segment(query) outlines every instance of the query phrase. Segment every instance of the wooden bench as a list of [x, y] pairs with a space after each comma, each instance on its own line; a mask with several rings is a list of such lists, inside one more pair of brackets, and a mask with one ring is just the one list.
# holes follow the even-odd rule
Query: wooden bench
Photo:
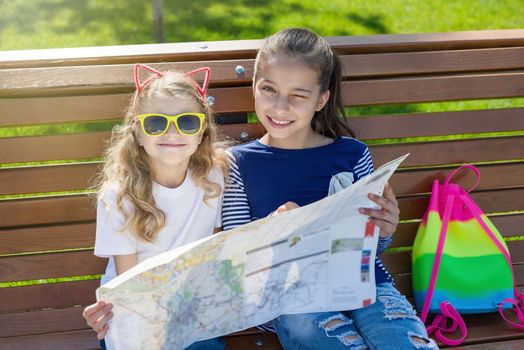
[[[253, 111], [251, 84], [254, 57], [261, 40], [235, 41], [0, 52], [0, 126], [10, 136], [0, 138], [0, 245], [0, 349], [97, 349], [95, 333], [88, 329], [81, 315], [84, 306], [94, 302], [99, 275], [104, 271], [106, 260], [94, 257], [95, 209], [92, 200], [85, 191], [99, 166], [99, 158], [110, 131], [93, 131], [90, 123], [121, 118], [133, 88], [133, 63], [147, 63], [161, 70], [176, 68], [186, 71], [204, 65], [211, 66], [212, 72], [210, 95], [214, 96], [222, 132], [242, 142], [260, 136], [263, 130], [255, 123], [248, 124], [246, 114]], [[511, 252], [518, 285], [524, 287], [524, 108], [515, 108], [423, 113], [409, 105], [400, 113], [351, 118], [350, 123], [360, 139], [369, 143], [376, 166], [409, 151], [410, 155], [391, 181], [399, 199], [402, 220], [391, 249], [383, 255], [384, 262], [395, 277], [397, 285], [404, 294], [411, 296], [411, 247], [419, 221], [427, 205], [432, 178], [442, 178], [452, 169], [464, 162], [476, 163], [482, 174], [481, 184], [472, 196], [504, 234]], [[415, 35], [384, 35], [329, 38], [330, 43], [340, 53], [344, 67], [343, 101], [349, 106], [365, 106], [477, 99], [524, 97], [524, 29]], [[496, 314], [467, 316], [469, 334], [463, 349], [524, 349], [524, 334], [504, 324]], [[251, 329], [226, 337], [228, 349], [281, 349], [274, 335]], [[28, 126], [54, 125], [83, 122], [87, 128], [40, 135], [41, 129]], [[466, 185], [472, 181], [470, 174], [458, 178]], [[236, 66], [243, 66], [246, 73], [236, 74]]]

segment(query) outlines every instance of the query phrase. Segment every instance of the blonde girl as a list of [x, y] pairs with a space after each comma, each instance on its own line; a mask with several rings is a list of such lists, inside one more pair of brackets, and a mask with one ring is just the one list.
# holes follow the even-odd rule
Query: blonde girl
[[[171, 71], [161, 72], [147, 66], [138, 64], [135, 68], [135, 78], [136, 90], [123, 124], [115, 130], [105, 155], [105, 161], [98, 187], [97, 221], [95, 255], [110, 258], [102, 284], [148, 258], [169, 250], [208, 236], [222, 227], [220, 215], [225, 174], [227, 174], [227, 165], [224, 150], [217, 140], [217, 130], [213, 120], [213, 114], [206, 98], [206, 91], [209, 81], [210, 68], [202, 68], [185, 74]], [[104, 337], [108, 329], [108, 321], [112, 316], [110, 304], [100, 301], [84, 309], [84, 315], [88, 323], [97, 333], [99, 340]], [[212, 339], [192, 344], [189, 349], [225, 349], [222, 339]], [[206, 74], [202, 88], [191, 77], [198, 73]], [[140, 82], [140, 71], [147, 71], [150, 77]], [[101, 346], [106, 347], [102, 340]]]

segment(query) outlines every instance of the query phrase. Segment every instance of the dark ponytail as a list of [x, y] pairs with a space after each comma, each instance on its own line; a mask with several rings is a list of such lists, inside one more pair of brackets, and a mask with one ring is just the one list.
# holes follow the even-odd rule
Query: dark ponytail
[[330, 90], [329, 98], [324, 108], [316, 112], [311, 122], [312, 129], [320, 134], [334, 139], [339, 136], [354, 136], [353, 132], [345, 122], [345, 113], [341, 95], [341, 89], [342, 69], [340, 61], [337, 55], [331, 48], [325, 39], [310, 30], [301, 28], [289, 28], [276, 33], [266, 39], [256, 57], [254, 78], [256, 82], [258, 73], [269, 56], [276, 55], [284, 55], [291, 58], [299, 58], [319, 73], [319, 82], [321, 86], [321, 93]]

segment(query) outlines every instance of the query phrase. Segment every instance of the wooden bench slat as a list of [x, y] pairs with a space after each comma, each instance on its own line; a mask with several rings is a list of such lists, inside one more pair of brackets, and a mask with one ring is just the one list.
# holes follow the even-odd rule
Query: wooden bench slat
[[0, 202], [0, 216], [2, 220], [0, 224], [5, 227], [41, 225], [61, 223], [65, 224], [72, 223], [80, 223], [94, 220], [96, 216], [96, 211], [94, 198], [90, 198], [85, 195], [74, 195], [70, 196], [65, 196], [46, 198], [12, 200]]
[[[463, 50], [374, 54], [346, 55], [341, 56], [344, 78], [399, 75], [406, 75], [476, 71], [492, 71], [524, 68], [524, 48], [517, 47], [513, 48], [506, 48]], [[75, 89], [90, 86], [120, 86], [124, 88], [133, 88], [134, 84], [133, 75], [134, 64], [115, 64], [113, 65], [97, 65], [58, 67], [15, 69], [2, 69], [0, 73], [0, 92], [18, 90], [36, 90], [53, 89], [62, 87]], [[218, 85], [224, 84], [233, 85], [250, 85], [253, 74], [254, 59], [238, 59], [236, 60], [188, 62], [172, 62], [150, 63], [152, 67], [160, 71], [175, 70], [186, 72], [206, 65], [211, 68], [212, 76], [211, 85]], [[240, 75], [236, 73], [235, 69], [239, 64], [245, 68], [245, 73]]]
[[77, 276], [99, 274], [104, 273], [107, 263], [107, 259], [99, 258], [93, 255], [93, 250], [85, 251], [56, 253], [22, 256], [4, 257], [0, 258], [0, 282], [4, 282], [30, 280], [50, 278], [57, 278], [71, 276]]
[[351, 78], [356, 77], [409, 75], [417, 75], [431, 73], [441, 73], [506, 70], [524, 68], [524, 47], [506, 48], [482, 49], [437, 51], [417, 52], [385, 53], [349, 55], [340, 56], [343, 66], [343, 76]]
[[129, 106], [131, 94], [120, 94], [80, 96], [44, 97], [20, 99], [0, 99], [0, 126], [17, 126], [28, 125], [79, 122], [96, 121], [121, 118], [124, 116], [126, 107]]
[[[261, 44], [263, 40], [230, 40], [226, 41], [194, 42], [165, 44], [131, 45], [35, 50], [21, 50], [5, 51], [0, 53], [0, 68], [18, 68], [105, 64], [114, 64], [142, 62], [187, 61], [199, 61], [209, 59], [232, 59], [253, 58]], [[431, 50], [453, 50], [519, 46], [524, 46], [524, 29], [504, 29], [500, 30], [468, 31], [418, 34], [397, 34], [330, 37], [326, 39], [334, 49], [341, 54], [348, 53], [372, 53], [426, 51]]]
[[407, 153], [411, 154], [402, 164], [403, 167], [415, 167], [454, 164], [524, 159], [524, 137], [515, 136], [517, 137], [507, 137], [495, 139], [477, 139], [423, 143], [389, 144], [391, 145], [370, 146], [371, 153], [376, 167]]
[[[6, 228], [20, 226], [43, 225], [61, 223], [75, 223], [95, 220], [94, 198], [89, 198], [85, 195], [73, 195], [57, 197], [0, 201], [0, 215], [3, 219], [0, 225]], [[473, 192], [472, 197], [485, 213], [515, 211], [524, 209], [524, 188], [516, 188], [494, 191]], [[413, 197], [399, 198], [400, 215], [402, 220], [421, 219], [429, 202], [429, 195]]]
[[360, 105], [431, 102], [489, 98], [498, 98], [519, 97], [524, 95], [524, 72], [513, 72], [512, 73], [440, 76], [419, 78], [396, 78], [345, 82], [342, 86], [343, 101], [345, 105]]
[[36, 227], [0, 231], [0, 255], [31, 252], [37, 252], [51, 250], [71, 249], [83, 247], [94, 247], [96, 225], [93, 221], [92, 223], [84, 223], [72, 225], [59, 225]]
[[83, 307], [68, 307], [70, 308], [55, 309], [38, 311], [14, 313], [8, 313], [0, 314], [0, 340], [0, 345], [4, 341], [3, 337], [13, 337], [36, 334], [62, 332], [84, 330], [89, 329], [82, 315]]
[[[8, 168], [0, 169], [0, 195], [31, 193], [56, 192], [86, 189], [93, 185], [95, 176], [101, 165], [96, 163], [68, 164], [30, 167]], [[430, 191], [434, 178], [442, 182], [447, 174], [457, 167], [449, 168], [426, 169], [403, 171], [401, 170], [394, 174], [390, 182], [397, 195], [426, 193]], [[524, 163], [481, 165], [477, 166], [481, 172], [481, 181], [477, 189], [482, 190], [502, 188], [524, 187]], [[453, 180], [461, 184], [466, 188], [473, 185], [475, 180], [474, 174], [469, 171], [463, 171], [455, 176]], [[257, 130], [257, 126], [244, 129], [241, 123], [236, 133], [240, 134], [244, 130]], [[501, 178], [501, 173], [506, 175]]]
[[[401, 195], [424, 193], [430, 192], [432, 187], [433, 181], [438, 179], [442, 183], [448, 174], [458, 167], [443, 169], [425, 169], [409, 171], [397, 171], [389, 181], [396, 194]], [[517, 187], [524, 187], [524, 163], [513, 163], [509, 164], [477, 165], [481, 173], [481, 180], [476, 190], [482, 190], [497, 189]], [[467, 170], [457, 173], [451, 181], [461, 184], [466, 190], [475, 184], [476, 179], [475, 174], [471, 171]], [[499, 175], [504, 174], [504, 176]]]
[[55, 192], [85, 189], [93, 185], [94, 178], [99, 170], [100, 164], [95, 163], [77, 164], [70, 164], [32, 167], [6, 168], [0, 168], [0, 195], [20, 194], [50, 192]]
[[84, 330], [80, 331], [67, 332], [33, 335], [20, 337], [0, 338], [0, 350], [24, 349], [39, 350], [47, 350], [51, 349], [62, 350], [70, 349], [81, 350], [91, 350], [100, 349], [96, 334], [91, 330]]
[[482, 342], [483, 343], [487, 343], [499, 340], [510, 340], [519, 339], [520, 341], [524, 340], [524, 333], [521, 331], [506, 324], [498, 313], [470, 315], [463, 316], [465, 322], [468, 327], [468, 336], [464, 343], [466, 345]]
[[[99, 87], [104, 86], [120, 87], [124, 89], [134, 89], [134, 64], [124, 64], [120, 65], [98, 65], [59, 67], [31, 68], [23, 69], [8, 69], [0, 70], [0, 93], [22, 90], [43, 90], [60, 88], [75, 89], [83, 89], [89, 86]], [[227, 84], [228, 85], [250, 85], [253, 74], [254, 59], [244, 60], [207, 61], [193, 62], [168, 62], [150, 64], [150, 66], [160, 71], [175, 70], [186, 72], [205, 66], [211, 67], [211, 82], [212, 86]], [[239, 64], [245, 68], [245, 74], [237, 75], [235, 69]], [[201, 76], [195, 76], [196, 81], [201, 81]]]
[[[95, 226], [95, 222], [71, 225], [38, 226], [36, 227], [17, 229], [3, 230], [0, 236], [0, 254], [6, 254], [36, 252], [94, 246]], [[522, 223], [524, 219], [524, 214], [511, 214], [507, 215], [487, 215], [490, 219], [504, 237], [520, 236], [523, 232], [522, 227]], [[401, 223], [398, 227], [391, 247], [407, 246], [411, 246], [413, 242], [419, 223]]]
[[458, 347], [454, 347], [455, 350], [520, 350], [524, 348], [524, 339], [516, 339], [518, 340], [513, 340], [498, 342], [491, 342], [483, 344], [476, 344]]
[[35, 161], [60, 160], [65, 159], [78, 159], [99, 157], [105, 148], [104, 144], [110, 137], [111, 132], [94, 132], [90, 133], [84, 133], [63, 135], [41, 136], [24, 137], [0, 138], [0, 149], [8, 149], [11, 151], [0, 154], [0, 163], [28, 162]]
[[243, 349], [272, 350], [281, 350], [282, 348], [276, 334], [267, 332], [261, 332], [253, 334], [236, 334], [232, 336], [225, 337], [226, 345], [226, 349]]
[[[485, 213], [504, 212], [519, 211], [524, 209], [524, 188], [520, 188], [516, 189], [509, 189], [493, 191], [484, 191], [472, 192], [471, 196], [477, 204]], [[401, 220], [418, 219], [422, 218], [429, 203], [429, 196], [423, 196], [425, 197], [403, 198], [398, 198]]]
[[524, 108], [514, 108], [512, 109], [478, 110], [464, 111], [399, 114], [348, 118], [348, 125], [355, 131], [357, 138], [361, 140], [416, 137], [482, 133], [512, 131], [519, 131], [524, 130]]
[[[411, 251], [402, 251], [400, 252], [386, 252], [381, 255], [382, 260], [391, 274], [402, 274], [411, 272], [411, 263], [412, 259], [411, 255]], [[506, 243], [508, 247], [514, 266], [524, 264], [524, 241], [510, 241]], [[521, 273], [522, 275], [522, 270], [519, 270]], [[523, 278], [519, 276], [518, 279]], [[516, 283], [520, 285], [522, 283]]]
[[[371, 146], [371, 151], [375, 164], [382, 164], [401, 155], [410, 152], [411, 156], [406, 159], [401, 166], [426, 166], [446, 164], [453, 164], [466, 162], [483, 162], [520, 159], [524, 158], [524, 136], [519, 136], [494, 139], [478, 139], [422, 143], [396, 144], [381, 146]], [[0, 154], [0, 163], [24, 162], [71, 159], [84, 159], [100, 157], [104, 149], [104, 143], [110, 136], [110, 132], [91, 132], [93, 133], [58, 135], [4, 138], [0, 138], [0, 149], [8, 149], [12, 151]]]
[[[511, 214], [509, 215], [492, 216], [488, 215], [489, 218], [499, 231], [503, 237], [522, 236], [524, 232], [522, 225], [524, 221], [524, 214]], [[401, 223], [397, 228], [391, 247], [396, 247], [411, 246], [413, 243], [420, 223]]]
[[[524, 95], [524, 72], [512, 72], [510, 73], [497, 73], [462, 75], [397, 78], [352, 81], [343, 82], [341, 92], [344, 105], [353, 106], [379, 104], [414, 103], [491, 98], [504, 98], [519, 97]], [[254, 105], [251, 87], [229, 87], [225, 88], [213, 88], [209, 90], [209, 95], [216, 97], [216, 111], [241, 112], [249, 112], [254, 110]], [[122, 88], [111, 86], [88, 86], [76, 89], [64, 88], [55, 88], [44, 91], [46, 96], [90, 94], [108, 94], [123, 93]], [[2, 94], [6, 97], [30, 97], [37, 96], [43, 92], [33, 89], [21, 90], [3, 90]]]
[[96, 302], [95, 291], [100, 285], [100, 280], [87, 280], [85, 281], [79, 281], [27, 286], [4, 288], [0, 288], [0, 300], [7, 301], [0, 304], [0, 312], [27, 311], [33, 309], [55, 308], [59, 307], [81, 305], [89, 305]]

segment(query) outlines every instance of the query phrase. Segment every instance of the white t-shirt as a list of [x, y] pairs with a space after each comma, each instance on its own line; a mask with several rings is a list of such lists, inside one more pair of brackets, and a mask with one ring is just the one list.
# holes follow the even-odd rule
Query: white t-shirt
[[[165, 215], [166, 224], [159, 232], [155, 241], [151, 243], [141, 240], [132, 232], [128, 229], [121, 231], [125, 221], [124, 217], [116, 205], [117, 191], [116, 186], [109, 186], [98, 201], [95, 249], [94, 254], [100, 257], [111, 257], [117, 255], [136, 254], [138, 263], [164, 252], [209, 236], [213, 233], [213, 228], [222, 226], [221, 215], [222, 195], [204, 202], [204, 190], [195, 184], [188, 169], [184, 182], [178, 188], [168, 188], [153, 182], [153, 196], [157, 206]], [[102, 279], [102, 285], [117, 276], [113, 260], [110, 259], [105, 275]], [[224, 186], [223, 178], [219, 171], [213, 169], [207, 177], [212, 181]], [[124, 207], [130, 211], [130, 205], [124, 201]]]

